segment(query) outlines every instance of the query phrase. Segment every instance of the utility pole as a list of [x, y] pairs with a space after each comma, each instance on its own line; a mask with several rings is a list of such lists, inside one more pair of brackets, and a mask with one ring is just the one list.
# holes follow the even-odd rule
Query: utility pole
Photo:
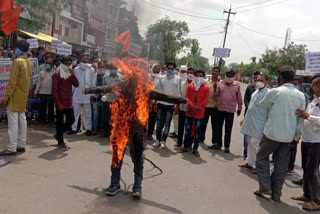
[[[225, 32], [223, 44], [223, 48], [225, 48], [226, 39], [228, 31], [228, 29], [230, 22], [230, 17], [231, 13], [233, 15], [237, 14], [235, 12], [231, 12], [231, 4], [230, 7], [228, 11], [224, 10], [225, 11], [223, 12], [228, 14], [228, 16], [225, 28]], [[221, 68], [222, 62], [222, 58], [220, 58], [219, 65], [220, 69]]]

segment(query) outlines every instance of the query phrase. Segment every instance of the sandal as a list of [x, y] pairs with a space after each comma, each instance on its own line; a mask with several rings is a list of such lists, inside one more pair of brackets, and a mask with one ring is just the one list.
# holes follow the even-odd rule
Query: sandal
[[303, 205], [303, 209], [309, 211], [315, 211], [320, 210], [320, 205], [314, 202], [315, 201], [309, 201], [311, 202], [307, 202]]
[[8, 150], [7, 150], [0, 152], [0, 156], [15, 156], [16, 154], [16, 152], [12, 152]]
[[196, 150], [192, 150], [194, 151], [192, 152], [196, 157], [200, 157], [200, 153]]
[[309, 200], [303, 195], [294, 195], [296, 196], [292, 196], [291, 199], [299, 201], [304, 201], [306, 202], [311, 201]]
[[183, 148], [179, 150], [178, 149], [177, 153], [185, 153], [189, 151], [187, 148]]
[[253, 168], [249, 166], [248, 163], [244, 163], [246, 164], [242, 164], [238, 165], [239, 167], [244, 168], [249, 168], [247, 169]]

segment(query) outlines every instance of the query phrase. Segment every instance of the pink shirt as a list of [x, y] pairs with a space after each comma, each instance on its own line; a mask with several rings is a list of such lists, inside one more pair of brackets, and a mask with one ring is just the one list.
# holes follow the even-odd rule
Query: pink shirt
[[231, 84], [227, 84], [225, 83], [227, 82], [223, 81], [219, 83], [217, 87], [217, 91], [215, 93], [216, 96], [219, 96], [219, 101], [218, 110], [221, 111], [225, 111], [231, 113], [235, 113], [236, 111], [237, 103], [238, 105], [238, 110], [242, 110], [242, 97], [240, 88], [240, 84], [236, 81], [235, 81]]

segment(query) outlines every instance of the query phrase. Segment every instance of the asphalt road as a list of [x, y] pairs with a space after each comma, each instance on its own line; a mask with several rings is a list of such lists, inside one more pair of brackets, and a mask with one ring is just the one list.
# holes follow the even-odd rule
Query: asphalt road
[[[145, 161], [143, 188], [143, 199], [134, 201], [128, 193], [132, 189], [133, 177], [133, 166], [129, 155], [125, 156], [122, 172], [122, 192], [113, 197], [106, 197], [103, 190], [110, 184], [110, 166], [111, 154], [108, 139], [98, 136], [85, 137], [84, 133], [66, 137], [66, 141], [71, 148], [67, 153], [57, 150], [55, 141], [51, 136], [56, 128], [52, 125], [43, 126], [31, 121], [28, 127], [28, 139], [27, 152], [16, 157], [9, 158], [12, 162], [0, 168], [0, 214], [98, 214], [129, 213], [133, 214], [192, 213], [204, 214], [209, 213], [219, 213], [228, 214], [232, 213], [259, 214], [268, 213], [276, 214], [285, 213], [292, 214], [305, 212], [301, 209], [302, 203], [290, 200], [290, 196], [303, 193], [301, 187], [293, 185], [290, 181], [300, 177], [302, 173], [300, 166], [300, 145], [297, 158], [295, 174], [287, 177], [283, 190], [282, 202], [279, 203], [257, 197], [252, 192], [258, 188], [257, 177], [248, 170], [239, 168], [238, 164], [242, 163], [243, 137], [240, 133], [240, 118], [236, 118], [232, 135], [231, 154], [226, 154], [222, 151], [209, 151], [206, 146], [210, 144], [211, 133], [209, 128], [207, 132], [207, 141], [198, 149], [202, 157], [198, 158], [189, 153], [183, 154], [177, 154], [174, 146], [174, 140], [169, 138], [167, 150], [155, 149], [151, 146], [152, 142], [148, 143], [145, 155], [163, 170], [163, 175], [149, 163]], [[0, 127], [0, 149], [5, 149], [8, 139], [6, 126], [2, 123]]]

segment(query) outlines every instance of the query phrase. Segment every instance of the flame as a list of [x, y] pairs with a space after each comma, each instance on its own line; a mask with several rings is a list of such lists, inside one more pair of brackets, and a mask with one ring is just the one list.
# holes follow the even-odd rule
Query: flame
[[115, 66], [123, 71], [124, 81], [120, 86], [113, 89], [113, 93], [118, 95], [118, 100], [110, 105], [112, 126], [113, 126], [110, 139], [111, 143], [111, 149], [113, 153], [112, 162], [112, 167], [119, 167], [122, 160], [127, 143], [130, 138], [130, 132], [136, 125], [146, 126], [148, 120], [149, 108], [149, 93], [154, 89], [154, 85], [148, 74], [148, 65], [144, 59], [139, 59], [126, 58], [119, 60], [114, 60], [113, 63]]

